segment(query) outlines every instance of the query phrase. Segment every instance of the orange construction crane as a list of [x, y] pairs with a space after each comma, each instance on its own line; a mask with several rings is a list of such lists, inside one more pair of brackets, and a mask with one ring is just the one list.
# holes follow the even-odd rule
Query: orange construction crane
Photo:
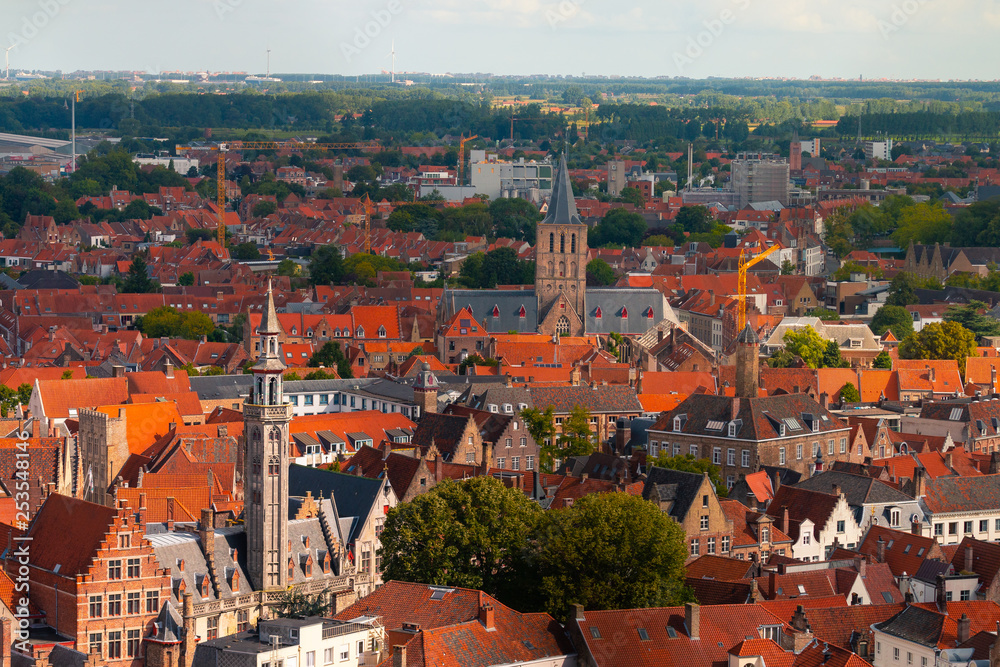
[[364, 249], [366, 254], [371, 254], [372, 237], [371, 230], [371, 221], [372, 213], [374, 213], [374, 207], [369, 195], [366, 193], [365, 197], [362, 203], [364, 210]]
[[737, 297], [740, 302], [738, 314], [738, 323], [737, 336], [746, 327], [747, 321], [747, 277], [749, 268], [760, 262], [779, 249], [779, 247], [776, 243], [756, 256], [750, 256], [746, 248], [741, 251], [739, 259], [738, 284], [738, 292]]
[[320, 151], [341, 150], [381, 150], [381, 145], [377, 142], [333, 143], [318, 143], [291, 141], [283, 142], [238, 141], [221, 143], [214, 147], [203, 147], [175, 146], [175, 152], [198, 150], [218, 151], [217, 190], [218, 222], [218, 241], [221, 247], [225, 247], [226, 162], [225, 154], [230, 151], [259, 150], [298, 150], [303, 151], [316, 150]]
[[465, 162], [464, 158], [465, 152], [465, 144], [479, 137], [479, 135], [474, 135], [466, 139], [464, 137], [460, 139], [459, 154], [458, 169], [459, 181], [458, 185], [461, 186], [465, 184]]

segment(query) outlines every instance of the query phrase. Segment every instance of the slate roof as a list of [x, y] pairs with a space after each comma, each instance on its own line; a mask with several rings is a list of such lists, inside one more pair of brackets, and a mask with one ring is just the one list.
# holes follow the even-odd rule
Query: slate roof
[[858, 506], [865, 504], [888, 503], [913, 503], [913, 498], [886, 484], [871, 477], [836, 471], [826, 471], [800, 482], [795, 486], [799, 488], [826, 493], [831, 493], [834, 485], [839, 486], [841, 491], [845, 496], [849, 505]]
[[351, 474], [359, 473], [371, 479], [380, 479], [384, 476], [388, 478], [390, 484], [398, 497], [402, 498], [412, 482], [414, 476], [420, 465], [420, 460], [416, 457], [398, 453], [390, 453], [384, 458], [382, 452], [365, 444], [343, 467], [344, 472]]
[[425, 413], [421, 418], [414, 433], [412, 440], [413, 445], [426, 449], [433, 443], [445, 458], [450, 458], [461, 444], [461, 438], [472, 417], [466, 415], [450, 415], [435, 413]]
[[621, 385], [598, 385], [594, 387], [581, 386], [577, 387], [528, 387], [534, 405], [543, 409], [553, 405], [556, 414], [570, 413], [576, 406], [583, 406], [591, 413], [642, 413], [643, 409], [632, 387]]
[[582, 315], [586, 333], [605, 335], [615, 332], [626, 335], [641, 335], [665, 319], [676, 320], [672, 310], [661, 292], [655, 289], [595, 288], [587, 288], [585, 295], [585, 311]]
[[[446, 315], [443, 319], [447, 321], [462, 308], [467, 308], [478, 322], [483, 323], [489, 333], [505, 333], [512, 331], [531, 333], [536, 332], [538, 323], [537, 298], [534, 289], [526, 290], [455, 290], [449, 289], [444, 292], [441, 303]], [[500, 317], [493, 317], [495, 307], [499, 311]], [[520, 316], [523, 308], [524, 317]]]
[[310, 491], [314, 498], [321, 497], [334, 500], [337, 515], [341, 518], [355, 518], [350, 534], [343, 536], [348, 544], [354, 542], [373, 508], [382, 504], [379, 501], [385, 480], [378, 479], [374, 480], [365, 477], [345, 474], [292, 464], [289, 468], [289, 495], [303, 497]]
[[706, 475], [701, 473], [694, 473], [653, 466], [648, 470], [643, 491], [643, 498], [655, 502], [669, 502], [668, 515], [680, 522], [684, 519], [697, 498], [699, 490]]
[[912, 605], [907, 607], [888, 620], [874, 625], [875, 628], [887, 634], [929, 647], [937, 647], [944, 633], [944, 621], [946, 617], [940, 614], [917, 606]]
[[[710, 421], [720, 421], [726, 424], [733, 420], [734, 401], [738, 401], [736, 419], [739, 423], [735, 437], [741, 440], [759, 441], [812, 433], [810, 424], [806, 422], [807, 416], [812, 416], [818, 425], [817, 433], [823, 434], [850, 429], [844, 423], [814, 400], [803, 394], [794, 394], [742, 399], [732, 397], [696, 394], [690, 396], [676, 408], [659, 419], [651, 430], [673, 432], [673, 418], [682, 415], [687, 416], [680, 431], [686, 434], [722, 436], [722, 431], [708, 431], [707, 426]], [[785, 419], [794, 419], [799, 429], [790, 427]], [[781, 424], [785, 424], [785, 433], [781, 432]]]

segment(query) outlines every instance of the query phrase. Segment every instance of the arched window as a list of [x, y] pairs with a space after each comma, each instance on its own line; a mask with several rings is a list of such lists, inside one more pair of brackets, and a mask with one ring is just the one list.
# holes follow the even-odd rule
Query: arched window
[[550, 233], [549, 244], [549, 251], [550, 253], [554, 252], [554, 233]]
[[256, 400], [257, 404], [264, 404], [265, 391], [264, 390], [264, 379], [258, 376], [257, 383]]
[[570, 276], [575, 278], [578, 276], [577, 269], [577, 264], [573, 261], [570, 266]]
[[560, 253], [565, 253], [566, 249], [564, 248], [566, 247], [565, 240], [565, 234], [561, 234], [560, 241]]
[[259, 427], [254, 427], [252, 434], [252, 441], [258, 444], [262, 442], [261, 432]]
[[565, 262], [560, 262], [559, 265], [559, 276], [561, 277], [565, 277], [566, 273], [566, 266]]
[[269, 384], [269, 398], [268, 405], [276, 405], [278, 402], [278, 382], [277, 378], [271, 378]]
[[562, 316], [557, 322], [556, 328], [556, 332], [561, 335], [568, 335], [570, 330], [570, 322], [566, 316]]
[[571, 253], [575, 253], [577, 252], [576, 247], [576, 234], [572, 234], [571, 237]]

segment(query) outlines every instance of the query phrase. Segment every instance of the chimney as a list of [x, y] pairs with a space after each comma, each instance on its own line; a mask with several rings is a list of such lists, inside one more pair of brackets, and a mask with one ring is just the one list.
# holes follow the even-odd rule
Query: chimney
[[406, 645], [395, 645], [393, 648], [393, 657], [392, 661], [393, 667], [406, 667], [407, 663], [406, 654]]
[[165, 364], [164, 371], [165, 377], [169, 379], [174, 379], [174, 367], [171, 361], [167, 360]]
[[167, 516], [166, 527], [168, 531], [174, 531], [175, 502], [173, 497], [167, 497]]
[[12, 634], [12, 620], [8, 618], [4, 618], [0, 620], [0, 665], [6, 666], [11, 664], [11, 648], [13, 639]]
[[782, 522], [781, 527], [784, 534], [788, 535], [790, 527], [789, 524], [789, 511], [787, 506], [783, 507], [782, 518]]
[[995, 365], [991, 365], [991, 391], [996, 392], [997, 384], [997, 369]]
[[863, 577], [866, 576], [866, 569], [867, 563], [866, 559], [862, 556], [856, 556], [854, 559], [855, 568], [859, 575]]
[[773, 484], [772, 483], [773, 489], [773, 494], [776, 496], [781, 486], [780, 471], [776, 470], [774, 473]]
[[929, 379], [931, 383], [935, 382], [935, 369], [933, 366], [929, 368]]
[[183, 602], [183, 624], [184, 622], [182, 653], [184, 657], [180, 664], [193, 664], [194, 656], [197, 643], [197, 637], [195, 629], [195, 624], [196, 620], [194, 614], [193, 593], [186, 591]]
[[579, 604], [573, 604], [572, 606], [574, 614], [574, 618], [577, 622], [586, 620], [584, 606]]
[[971, 621], [964, 612], [961, 617], [957, 622], [957, 640], [958, 644], [962, 644], [968, 641], [970, 637]]
[[833, 484], [832, 491], [832, 495], [838, 498], [840, 497], [841, 493], [841, 487], [837, 484]]
[[199, 536], [204, 554], [208, 561], [214, 560], [215, 546], [214, 511], [210, 508], [202, 508], [198, 530]]
[[954, 471], [953, 464], [953, 453], [950, 451], [945, 454], [945, 464], [950, 470]]
[[32, 422], [32, 429], [31, 434], [32, 438], [41, 438], [41, 427], [40, 420], [36, 417]]
[[881, 563], [885, 563], [885, 557], [886, 543], [880, 535], [876, 543], [876, 558], [877, 562]]
[[581, 380], [581, 373], [580, 369], [578, 365], [574, 365], [574, 366], [571, 372], [571, 385], [576, 387], [580, 386]]
[[922, 534], [921, 523], [918, 521], [911, 521], [911, 534], [918, 536]]
[[55, 325], [53, 325], [48, 327], [48, 340], [49, 342], [53, 342], [57, 328]]
[[914, 498], [918, 499], [926, 494], [926, 471], [922, 466], [918, 466], [915, 471], [914, 478]]
[[776, 569], [770, 569], [768, 575], [769, 593], [772, 599], [774, 599], [776, 595], [777, 585], [777, 579], [778, 573]]
[[761, 601], [763, 599], [760, 593], [758, 583], [756, 578], [750, 578], [750, 599], [752, 603], [756, 603]]
[[939, 613], [947, 614], [947, 606], [946, 585], [944, 576], [942, 574], [938, 574], [936, 578], [936, 602]]
[[112, 373], [114, 378], [120, 378], [124, 377], [125, 373], [125, 367], [120, 365], [113, 365], [112, 368]]
[[487, 631], [495, 630], [494, 613], [494, 607], [488, 603], [481, 606], [479, 612], [479, 620]]
[[685, 614], [686, 626], [688, 633], [690, 639], [700, 639], [700, 605], [686, 602], [685, 607]]
[[140, 492], [139, 497], [138, 520], [141, 529], [145, 532], [147, 520], [147, 497], [145, 492]]
[[967, 572], [974, 572], [974, 556], [973, 547], [969, 545], [965, 547], [964, 554], [964, 570]]
[[741, 404], [740, 397], [737, 396], [732, 399], [730, 403], [731, 409], [731, 420], [735, 421], [738, 417], [740, 410]]

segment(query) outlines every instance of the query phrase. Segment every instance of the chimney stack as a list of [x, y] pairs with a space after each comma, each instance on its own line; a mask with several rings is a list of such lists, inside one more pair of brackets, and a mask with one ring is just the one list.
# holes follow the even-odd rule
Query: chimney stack
[[855, 568], [860, 576], [866, 576], [866, 572], [867, 560], [862, 556], [856, 556], [854, 559], [855, 564]]
[[406, 645], [395, 645], [393, 648], [393, 659], [392, 661], [393, 667], [407, 667]]
[[947, 606], [946, 585], [944, 576], [942, 574], [938, 574], [936, 578], [936, 602], [939, 613], [947, 614]]
[[973, 547], [969, 545], [965, 547], [964, 554], [964, 570], [967, 572], [974, 572], [974, 556]]
[[918, 521], [911, 521], [911, 534], [919, 536], [922, 534], [921, 523]]
[[964, 612], [961, 617], [957, 622], [957, 643], [962, 644], [968, 641], [970, 637], [971, 625], [971, 620]]
[[876, 544], [876, 558], [877, 562], [881, 563], [885, 563], [885, 559], [886, 543], [880, 535]]
[[915, 471], [914, 476], [914, 498], [917, 499], [926, 495], [926, 471], [922, 466], [918, 466]]
[[494, 607], [488, 603], [481, 606], [479, 612], [479, 620], [487, 631], [493, 630], [495, 629], [494, 614]]
[[145, 492], [140, 492], [139, 497], [138, 520], [141, 529], [145, 532], [147, 520], [147, 496]]
[[832, 495], [833, 495], [838, 498], [840, 497], [841, 493], [841, 487], [837, 484], [833, 484], [832, 491]]
[[175, 502], [173, 497], [169, 497], [166, 499], [167, 503], [167, 518], [166, 525], [167, 531], [174, 531]]
[[174, 367], [171, 361], [166, 360], [164, 369], [165, 377], [169, 379], [174, 379]]
[[782, 518], [782, 532], [788, 535], [790, 527], [789, 524], [789, 511], [787, 506], [783, 507]]
[[686, 625], [690, 639], [700, 639], [700, 605], [686, 602], [685, 607], [685, 615]]
[[113, 365], [112, 368], [112, 373], [114, 378], [120, 378], [124, 377], [125, 373], [125, 367], [120, 365]]

